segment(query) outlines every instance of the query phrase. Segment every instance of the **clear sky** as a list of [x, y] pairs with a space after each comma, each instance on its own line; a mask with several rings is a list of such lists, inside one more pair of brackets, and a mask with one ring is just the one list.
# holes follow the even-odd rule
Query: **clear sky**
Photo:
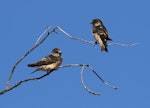
[[21, 62], [16, 69], [12, 80], [11, 85], [23, 79], [35, 77], [42, 75], [42, 72], [31, 74], [30, 73], [35, 69], [27, 67], [28, 63], [36, 62], [50, 53], [53, 48], [58, 47], [63, 51], [63, 61], [62, 65], [73, 63], [86, 63], [91, 65], [98, 74], [106, 81], [111, 84], [119, 87], [119, 90], [114, 90], [102, 84], [91, 72], [86, 69], [84, 73], [84, 78], [87, 86], [93, 90], [103, 94], [100, 96], [96, 96], [88, 93], [81, 84], [80, 77], [80, 67], [76, 67], [60, 69], [39, 81], [33, 81], [25, 83], [13, 90], [5, 94], [0, 96], [0, 108], [29, 108], [33, 107], [38, 108], [86, 108], [138, 108], [150, 108], [150, 77], [149, 79], [150, 73], [150, 50], [149, 46], [150, 34], [149, 32], [150, 28], [150, 5], [149, 7], [150, 1], [148, 0], [103, 0], [59, 0], [1, 0], [0, 3], [0, 56], [1, 61], [0, 66], [0, 90], [3, 90], [9, 74], [14, 64], [26, 51], [32, 47], [40, 34], [45, 30], [47, 26], [51, 25], [54, 27], [59, 26], [75, 37], [77, 37], [92, 41], [94, 40], [91, 34], [91, 20], [95, 18], [100, 18], [108, 30], [111, 38], [114, 40], [110, 43], [116, 42], [129, 44], [135, 42], [142, 43], [132, 47], [110, 46], [108, 47], [109, 53], [101, 52], [99, 46], [93, 46], [82, 42], [69, 39], [62, 33], [57, 30], [58, 34], [52, 33], [48, 39]]

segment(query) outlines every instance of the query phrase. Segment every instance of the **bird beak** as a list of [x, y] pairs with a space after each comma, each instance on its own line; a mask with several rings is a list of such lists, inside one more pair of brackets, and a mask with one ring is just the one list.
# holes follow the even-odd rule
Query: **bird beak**
[[57, 52], [60, 54], [62, 54], [62, 51]]

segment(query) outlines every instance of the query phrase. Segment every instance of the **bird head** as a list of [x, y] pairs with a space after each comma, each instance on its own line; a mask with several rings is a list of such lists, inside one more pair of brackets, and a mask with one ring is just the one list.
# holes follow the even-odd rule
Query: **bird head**
[[92, 25], [94, 26], [98, 26], [103, 25], [102, 21], [99, 19], [93, 19], [91, 22]]
[[51, 53], [52, 55], [57, 57], [61, 56], [62, 52], [60, 49], [56, 48], [54, 48]]

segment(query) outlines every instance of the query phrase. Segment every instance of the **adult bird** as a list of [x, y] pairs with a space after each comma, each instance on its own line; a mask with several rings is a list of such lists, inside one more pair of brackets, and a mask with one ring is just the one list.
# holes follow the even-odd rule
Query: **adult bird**
[[45, 57], [41, 60], [35, 63], [28, 64], [29, 67], [34, 67], [38, 68], [34, 71], [32, 73], [42, 70], [41, 71], [51, 72], [57, 69], [61, 64], [63, 60], [62, 56], [61, 58], [62, 51], [60, 49], [56, 48], [54, 48], [51, 53], [51, 54]]
[[93, 35], [96, 41], [96, 43], [100, 44], [101, 50], [101, 51], [105, 51], [108, 52], [107, 46], [107, 42], [109, 39], [109, 41], [113, 40], [109, 37], [108, 32], [104, 25], [103, 26], [103, 22], [99, 19], [93, 19], [91, 23], [93, 25], [92, 30]]

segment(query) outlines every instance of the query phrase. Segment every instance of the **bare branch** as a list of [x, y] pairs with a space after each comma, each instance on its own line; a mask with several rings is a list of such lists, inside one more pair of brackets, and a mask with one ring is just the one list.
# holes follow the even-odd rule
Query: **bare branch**
[[57, 25], [57, 29], [61, 31], [63, 33], [68, 37], [74, 40], [79, 40], [86, 43], [90, 44], [95, 46], [96, 45], [95, 42], [85, 40], [80, 38], [76, 38], [72, 36], [66, 32], [61, 28], [58, 26]]
[[86, 86], [83, 79], [83, 75], [85, 64], [83, 67], [82, 65], [80, 77], [81, 81], [82, 84], [85, 89], [90, 93], [94, 95], [100, 95], [100, 94], [93, 91]]
[[[118, 90], [118, 88], [109, 84], [102, 79], [98, 74], [90, 65], [86, 64], [67, 64], [63, 66], [59, 66], [58, 69], [61, 68], [72, 67], [77, 66], [81, 66], [82, 67], [81, 70], [80, 79], [81, 77], [81, 82], [84, 88], [90, 93], [94, 95], [100, 95], [100, 94], [93, 91], [88, 88], [85, 84], [83, 78], [84, 67], [86, 67], [98, 77], [105, 85], [112, 88], [116, 90], [117, 88]], [[23, 83], [36, 80], [39, 80], [49, 75], [51, 73], [47, 73], [39, 77], [34, 78], [30, 78], [23, 80], [22, 80], [15, 84], [11, 87], [10, 88], [6, 88], [0, 92], [0, 96], [1, 95], [7, 92], [12, 90], [17, 87]]]
[[115, 43], [111, 43], [107, 45], [110, 46], [114, 46], [112, 45], [123, 46], [127, 46], [128, 47], [133, 46], [141, 43], [137, 43], [127, 44]]
[[111, 88], [116, 90], [117, 89], [119, 88], [114, 86], [113, 86], [104, 81], [93, 68], [89, 65], [87, 65], [88, 68], [101, 80], [104, 84], [105, 85]]
[[[61, 31], [63, 33], [68, 37], [71, 39], [75, 40], [79, 40], [86, 43], [90, 44], [94, 46], [96, 45], [96, 43], [92, 41], [88, 41], [80, 38], [76, 38], [72, 36], [68, 33], [58, 26], [57, 25], [57, 29]], [[139, 43], [126, 44], [118, 43], [109, 43], [108, 46], [114, 46], [112, 45], [121, 46], [133, 46], [139, 44]]]
[[51, 73], [47, 73], [39, 77], [34, 78], [30, 78], [23, 80], [20, 81], [11, 87], [10, 88], [6, 88], [2, 91], [0, 92], [0, 96], [1, 95], [7, 92], [12, 90], [17, 87], [23, 83], [30, 81], [37, 80], [39, 80], [45, 77]]
[[100, 95], [100, 94], [93, 91], [88, 88], [85, 84], [83, 80], [82, 75], [84, 71], [84, 67], [86, 67], [97, 76], [100, 80], [100, 82], [101, 80], [103, 84], [115, 90], [119, 89], [118, 88], [118, 87], [113, 86], [103, 80], [93, 68], [88, 64], [67, 64], [63, 66], [59, 66], [59, 68], [71, 67], [76, 66], [81, 66], [82, 67], [81, 72], [81, 77], [80, 75], [81, 81], [81, 82], [84, 88], [90, 93], [96, 95]]
[[39, 43], [40, 39], [53, 27], [49, 26], [45, 29], [45, 30], [38, 38], [35, 43], [35, 46]]

